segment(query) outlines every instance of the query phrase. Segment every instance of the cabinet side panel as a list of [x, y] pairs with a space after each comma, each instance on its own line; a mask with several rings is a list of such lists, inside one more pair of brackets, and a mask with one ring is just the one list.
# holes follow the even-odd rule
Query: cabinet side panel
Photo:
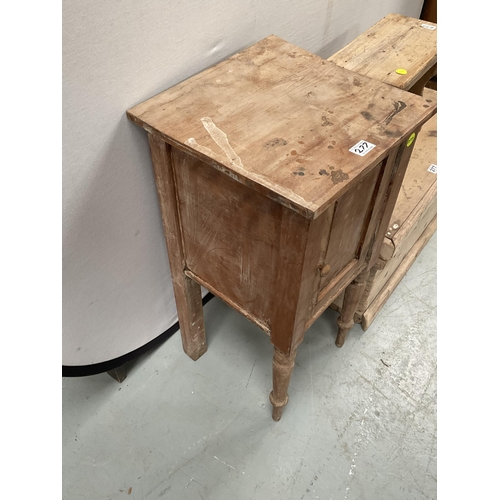
[[226, 298], [243, 312], [269, 326], [271, 318], [270, 305], [279, 252], [280, 205], [195, 158], [175, 149], [173, 155], [179, 212], [187, 269], [202, 280], [222, 298]]
[[377, 186], [379, 182], [383, 162], [381, 162], [354, 187], [341, 197], [337, 201], [333, 218], [324, 264], [325, 271], [320, 283], [321, 290], [336, 277], [354, 260], [359, 258], [359, 253], [363, 243], [368, 223], [372, 214], [374, 199], [377, 193]]

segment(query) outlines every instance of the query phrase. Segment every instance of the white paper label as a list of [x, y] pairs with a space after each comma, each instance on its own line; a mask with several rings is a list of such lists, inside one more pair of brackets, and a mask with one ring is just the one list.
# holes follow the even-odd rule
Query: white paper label
[[370, 151], [377, 146], [368, 142], [364, 140], [359, 141], [359, 142], [349, 149], [349, 151], [360, 156], [364, 156]]
[[432, 173], [437, 174], [437, 165], [433, 164], [431, 164], [427, 170]]
[[436, 26], [431, 25], [427, 24], [421, 24], [421, 27], [426, 28], [424, 29], [435, 30], [436, 28]]

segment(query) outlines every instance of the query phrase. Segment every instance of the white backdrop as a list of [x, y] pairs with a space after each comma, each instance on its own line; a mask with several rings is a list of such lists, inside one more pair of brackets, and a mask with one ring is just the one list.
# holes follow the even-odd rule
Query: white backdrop
[[146, 134], [126, 119], [124, 111], [140, 102], [272, 34], [323, 57], [328, 57], [390, 12], [419, 18], [423, 0], [223, 0], [210, 2], [199, 0], [63, 0], [63, 341], [62, 364], [69, 366], [87, 365], [110, 360], [135, 350], [156, 337], [177, 321], [165, 246]]

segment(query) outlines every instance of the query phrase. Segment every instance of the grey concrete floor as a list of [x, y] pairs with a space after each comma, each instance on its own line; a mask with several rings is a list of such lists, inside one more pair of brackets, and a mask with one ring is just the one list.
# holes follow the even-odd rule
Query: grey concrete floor
[[436, 240], [434, 235], [366, 333], [356, 324], [341, 350], [334, 345], [337, 313], [329, 309], [313, 324], [299, 348], [289, 391], [290, 400], [279, 423], [272, 420], [268, 396], [272, 385], [271, 365], [273, 350], [268, 337], [250, 322], [217, 299], [212, 299], [204, 308], [209, 351], [195, 363], [183, 353], [179, 332], [155, 350], [128, 364], [128, 376], [121, 385], [106, 374], [80, 378], [63, 378], [62, 402], [63, 410], [63, 496], [64, 500], [99, 499], [239, 499], [428, 500], [436, 498]]

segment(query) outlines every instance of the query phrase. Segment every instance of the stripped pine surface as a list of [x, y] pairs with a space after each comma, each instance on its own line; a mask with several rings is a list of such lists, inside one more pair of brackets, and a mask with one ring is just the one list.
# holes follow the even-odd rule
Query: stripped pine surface
[[[328, 59], [341, 67], [345, 68], [405, 90], [412, 90], [419, 94], [427, 81], [437, 73], [437, 24], [422, 20], [395, 14], [389, 14]], [[397, 73], [396, 70], [406, 70], [404, 74]]]
[[[342, 68], [274, 36], [270, 36], [247, 49], [129, 110], [129, 118], [179, 149], [196, 156], [235, 179], [309, 218], [315, 218], [335, 202], [358, 176], [366, 174], [383, 159], [387, 151], [397, 145], [410, 133], [435, 113], [437, 104]], [[361, 156], [348, 151], [362, 140], [376, 146], [366, 154]]]

